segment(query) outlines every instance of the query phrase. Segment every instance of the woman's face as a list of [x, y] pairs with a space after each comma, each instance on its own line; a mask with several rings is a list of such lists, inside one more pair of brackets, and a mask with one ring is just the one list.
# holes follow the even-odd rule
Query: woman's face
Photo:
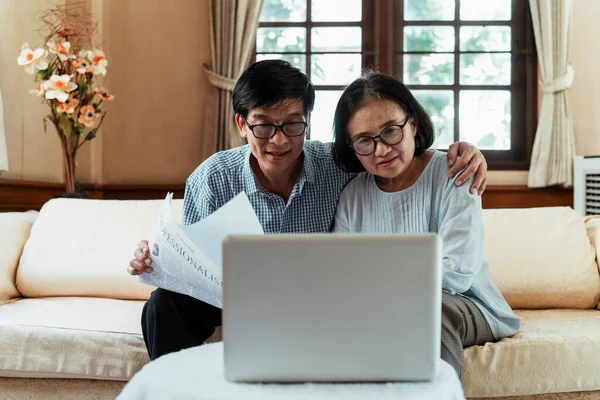
[[[407, 119], [407, 115], [395, 102], [388, 100], [371, 100], [360, 108], [352, 115], [347, 124], [347, 129], [350, 141], [360, 162], [369, 173], [382, 178], [389, 179], [400, 177], [407, 169], [414, 158], [416, 127], [412, 118]], [[381, 134], [376, 140], [375, 150], [371, 154], [363, 155], [369, 152], [372, 141], [368, 138], [374, 138]], [[405, 124], [403, 128], [397, 126]]]

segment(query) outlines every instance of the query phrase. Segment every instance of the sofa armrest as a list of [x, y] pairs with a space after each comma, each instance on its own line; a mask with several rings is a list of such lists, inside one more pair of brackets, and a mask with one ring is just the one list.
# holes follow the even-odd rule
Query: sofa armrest
[[[585, 223], [587, 234], [591, 244], [596, 252], [596, 262], [599, 268], [599, 274], [600, 272], [600, 216], [594, 215], [585, 218]], [[600, 304], [596, 308], [600, 309]]]
[[0, 213], [0, 305], [20, 296], [15, 284], [16, 280], [16, 274], [19, 262], [25, 243], [29, 237], [31, 227], [37, 216], [37, 212], [32, 211], [28, 212], [10, 212]]

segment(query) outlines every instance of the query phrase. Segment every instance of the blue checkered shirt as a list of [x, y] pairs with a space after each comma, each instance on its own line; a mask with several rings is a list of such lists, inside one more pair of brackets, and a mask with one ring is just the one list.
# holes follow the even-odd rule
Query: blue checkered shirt
[[286, 204], [282, 198], [266, 190], [256, 179], [250, 166], [250, 151], [247, 145], [216, 153], [200, 165], [191, 175], [186, 182], [182, 221], [185, 226], [198, 222], [215, 211], [239, 193], [245, 191], [256, 213], [265, 233], [317, 233], [330, 232], [340, 194], [346, 183], [355, 175], [344, 172], [335, 165], [331, 152], [331, 143], [323, 143], [316, 141], [306, 141], [304, 145], [304, 161], [301, 173]]

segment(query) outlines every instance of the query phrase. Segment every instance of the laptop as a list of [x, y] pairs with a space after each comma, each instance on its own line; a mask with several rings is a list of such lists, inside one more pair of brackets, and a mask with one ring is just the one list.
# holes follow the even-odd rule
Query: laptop
[[405, 235], [401, 234], [285, 234], [281, 235], [250, 235], [228, 236], [223, 243], [223, 329], [225, 378], [231, 382], [364, 382], [427, 381], [436, 378], [439, 369], [441, 322], [441, 241], [436, 234]]

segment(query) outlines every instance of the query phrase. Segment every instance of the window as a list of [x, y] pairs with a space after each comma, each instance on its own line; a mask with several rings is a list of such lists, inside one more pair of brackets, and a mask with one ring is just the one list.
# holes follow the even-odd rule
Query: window
[[536, 66], [533, 37], [527, 0], [404, 0], [393, 4], [393, 72], [403, 80], [431, 115], [437, 135], [434, 147], [444, 149], [457, 140], [472, 142], [481, 149], [491, 166], [501, 168], [527, 168], [536, 119]]
[[483, 151], [491, 169], [527, 169], [537, 121], [537, 63], [533, 33], [527, 0], [264, 0], [256, 42], [256, 59], [280, 58], [288, 60], [309, 75], [316, 89], [315, 111], [312, 116], [310, 139], [330, 141], [334, 109], [345, 85], [360, 75], [362, 68], [375, 66], [383, 72], [392, 73], [403, 80], [431, 115], [436, 131], [435, 148], [445, 149], [457, 140], [472, 142]]
[[256, 60], [273, 59], [284, 59], [300, 69], [309, 76], [315, 87], [316, 95], [314, 111], [311, 116], [311, 127], [308, 138], [315, 140], [331, 141], [333, 116], [336, 105], [344, 87], [360, 75], [363, 68], [374, 65], [373, 10], [373, 2], [369, 0], [264, 0], [256, 40]]

